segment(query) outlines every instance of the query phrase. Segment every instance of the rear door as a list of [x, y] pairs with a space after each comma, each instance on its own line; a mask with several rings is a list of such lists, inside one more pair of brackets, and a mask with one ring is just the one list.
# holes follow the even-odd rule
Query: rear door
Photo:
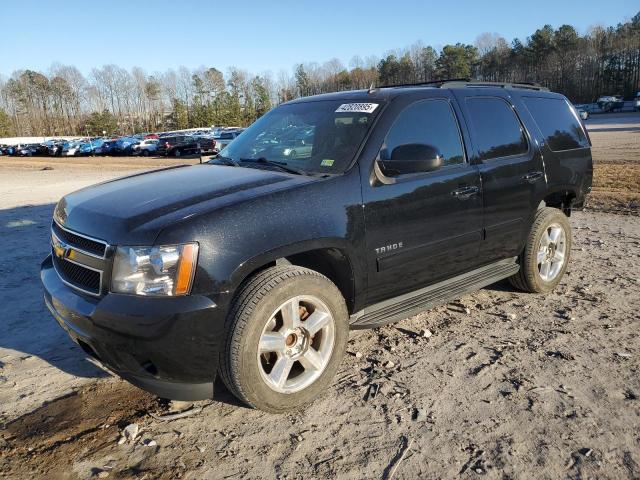
[[559, 193], [563, 196], [567, 192], [574, 192], [576, 196], [575, 200], [579, 206], [584, 200], [583, 194], [591, 187], [592, 177], [592, 167], [591, 146], [587, 131], [575, 110], [563, 96], [548, 94], [544, 96], [533, 93], [521, 94], [521, 100], [533, 119], [533, 127], [529, 130], [538, 137], [541, 152], [545, 159], [545, 171], [547, 176], [548, 188], [547, 194]]
[[537, 143], [525, 128], [518, 114], [508, 91], [483, 92], [479, 89], [453, 89], [454, 93], [464, 113], [471, 134], [474, 162], [479, 168], [483, 189], [484, 215], [484, 243], [480, 254], [485, 262], [518, 255], [521, 250], [531, 225], [532, 217], [546, 189], [546, 183], [543, 162]]
[[[360, 162], [366, 229], [366, 257], [369, 287], [367, 300], [370, 304], [412, 291], [464, 271], [470, 270], [476, 265], [482, 226], [482, 197], [478, 169], [467, 162], [455, 107], [444, 90], [441, 98], [417, 99], [400, 96], [386, 109], [371, 141], [377, 150], [366, 149], [377, 158]], [[444, 165], [435, 171], [408, 175], [393, 175], [393, 150], [399, 146], [409, 144], [428, 145], [434, 147], [444, 159]]]

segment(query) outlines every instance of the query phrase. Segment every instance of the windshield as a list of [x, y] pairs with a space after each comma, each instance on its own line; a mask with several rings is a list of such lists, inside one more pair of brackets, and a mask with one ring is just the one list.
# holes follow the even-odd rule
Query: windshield
[[376, 103], [347, 103], [339, 101], [315, 101], [280, 106], [258, 120], [221, 151], [219, 155], [240, 163], [254, 159], [262, 159], [283, 164], [308, 173], [334, 174], [344, 172], [350, 164], [380, 109]]

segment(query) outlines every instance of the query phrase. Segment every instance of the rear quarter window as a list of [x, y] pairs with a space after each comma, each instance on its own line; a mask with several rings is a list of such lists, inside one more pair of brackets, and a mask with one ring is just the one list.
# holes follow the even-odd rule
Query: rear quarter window
[[566, 100], [559, 98], [525, 97], [522, 99], [544, 137], [547, 144], [552, 151], [562, 151], [589, 147], [590, 145], [582, 126]]

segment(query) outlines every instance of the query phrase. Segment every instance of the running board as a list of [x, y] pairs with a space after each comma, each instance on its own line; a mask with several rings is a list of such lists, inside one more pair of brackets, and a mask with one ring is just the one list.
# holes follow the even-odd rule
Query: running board
[[404, 319], [482, 288], [503, 279], [511, 276], [519, 271], [519, 266], [516, 257], [499, 261], [412, 292], [366, 307], [350, 317], [350, 329], [373, 328]]

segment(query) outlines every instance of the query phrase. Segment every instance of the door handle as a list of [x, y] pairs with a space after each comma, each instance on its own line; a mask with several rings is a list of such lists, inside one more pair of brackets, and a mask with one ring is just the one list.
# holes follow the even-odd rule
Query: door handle
[[460, 200], [466, 200], [475, 195], [479, 193], [479, 187], [475, 186], [464, 186], [452, 191], [451, 194]]
[[537, 171], [532, 171], [523, 176], [522, 179], [530, 183], [534, 183], [543, 177], [543, 172]]

